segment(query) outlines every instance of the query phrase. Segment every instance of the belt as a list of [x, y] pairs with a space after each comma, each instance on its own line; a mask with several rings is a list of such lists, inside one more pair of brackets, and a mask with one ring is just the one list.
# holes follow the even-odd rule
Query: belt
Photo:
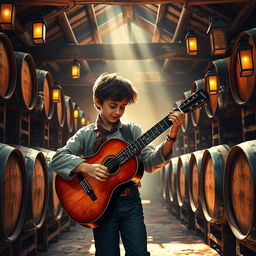
[[121, 196], [126, 196], [134, 194], [138, 194], [139, 192], [138, 186], [132, 186], [128, 187], [121, 192], [120, 195]]

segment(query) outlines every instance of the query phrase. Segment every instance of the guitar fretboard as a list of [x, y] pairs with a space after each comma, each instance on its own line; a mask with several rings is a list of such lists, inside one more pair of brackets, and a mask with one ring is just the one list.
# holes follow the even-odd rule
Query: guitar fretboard
[[172, 124], [171, 120], [170, 122], [167, 115], [165, 118], [164, 118], [159, 122], [142, 135], [124, 149], [117, 154], [114, 159], [118, 160], [119, 164], [123, 164], [136, 154], [138, 153], [145, 147], [172, 125]]
[[[118, 165], [122, 165], [132, 157], [141, 151], [145, 147], [168, 128], [172, 125], [172, 123], [167, 116], [164, 118], [146, 132], [125, 148], [116, 155], [110, 161], [105, 164], [110, 169]], [[208, 94], [202, 90], [198, 90], [197, 92], [193, 94], [187, 99], [181, 103], [178, 107], [173, 110], [177, 111], [181, 111], [185, 113], [190, 112], [204, 104], [208, 99]]]

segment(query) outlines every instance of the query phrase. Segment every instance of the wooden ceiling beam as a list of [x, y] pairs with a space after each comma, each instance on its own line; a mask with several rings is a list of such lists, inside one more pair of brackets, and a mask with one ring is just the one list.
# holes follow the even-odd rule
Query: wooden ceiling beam
[[102, 43], [102, 41], [100, 33], [98, 26], [98, 24], [95, 12], [93, 5], [90, 4], [86, 6], [86, 8], [88, 12], [90, 20], [92, 27], [92, 32], [95, 43], [100, 44]]
[[[79, 45], [79, 42], [78, 42], [71, 26], [67, 16], [65, 12], [63, 13], [61, 13], [58, 17], [60, 25], [64, 32], [69, 42], [75, 45]], [[85, 72], [90, 72], [90, 68], [88, 62], [86, 60], [82, 60], [81, 59], [80, 64], [82, 68]]]
[[252, 1], [250, 2], [244, 6], [243, 7], [237, 15], [231, 24], [229, 28], [229, 34], [234, 36], [234, 32], [235, 34], [240, 32], [239, 29], [239, 28], [246, 20], [251, 14], [255, 9], [256, 8], [256, 4], [255, 1]]
[[[99, 26], [99, 30], [101, 37], [102, 38], [103, 38], [110, 33], [124, 24], [124, 20], [121, 12], [120, 14], [112, 18], [105, 23]], [[91, 44], [93, 43], [93, 41], [91, 37], [86, 36], [86, 37], [80, 40], [80, 45]]]
[[152, 40], [152, 42], [159, 42], [161, 37], [161, 28], [160, 30], [161, 23], [165, 13], [166, 9], [166, 5], [164, 4], [160, 4], [158, 7], [158, 9], [156, 21], [154, 32]]
[[110, 19], [105, 23], [99, 26], [99, 30], [102, 37], [106, 36], [107, 35], [124, 24], [125, 23], [123, 17], [122, 13], [120, 13], [120, 14]]
[[[191, 78], [194, 78], [193, 74], [187, 73], [189, 75], [185, 76], [183, 75], [178, 77], [175, 75], [166, 74], [161, 72], [118, 72], [119, 74], [137, 84], [144, 83], [148, 85], [150, 84], [154, 84], [158, 85], [160, 83], [164, 85], [170, 86], [183, 85], [189, 83], [191, 83]], [[65, 77], [61, 76], [59, 77], [55, 77], [55, 80], [59, 81], [63, 87], [69, 86], [74, 87], [74, 86], [83, 87], [91, 87], [94, 83], [95, 81], [101, 73], [88, 73], [82, 76], [78, 80], [70, 79], [70, 77]]]
[[[182, 40], [184, 37], [185, 32], [190, 19], [191, 19], [192, 15], [193, 14], [191, 10], [184, 5], [182, 9], [180, 17], [176, 28], [175, 31], [174, 35], [172, 39], [172, 42], [176, 42]], [[166, 59], [163, 65], [163, 71], [167, 71], [169, 68], [171, 64], [171, 60], [167, 59]]]
[[212, 56], [205, 52], [201, 52], [195, 56], [188, 56], [185, 49], [184, 45], [179, 43], [134, 43], [132, 44], [100, 44], [78, 45], [67, 45], [62, 47], [46, 45], [41, 47], [39, 52], [37, 47], [31, 47], [29, 50], [34, 57], [36, 61], [41, 62], [68, 62], [75, 59], [84, 60], [131, 60], [154, 59], [166, 59], [168, 58], [178, 60], [210, 60]]
[[134, 19], [134, 14], [133, 7], [130, 5], [124, 5], [122, 8], [123, 18], [125, 23], [127, 23], [127, 27], [129, 40], [130, 44], [132, 41], [132, 34], [131, 23]]
[[228, 3], [229, 3], [249, 2], [253, 0], [125, 0], [93, 0], [95, 1], [89, 0], [58, 0], [60, 1], [52, 0], [35, 0], [31, 1], [27, 0], [20, 0], [15, 2], [18, 5], [39, 5], [44, 6], [42, 5], [49, 6], [72, 6], [77, 5], [98, 4], [123, 5], [132, 4], [136, 5], [137, 4], [162, 4], [183, 3], [187, 3], [188, 6], [197, 5], [219, 4]]

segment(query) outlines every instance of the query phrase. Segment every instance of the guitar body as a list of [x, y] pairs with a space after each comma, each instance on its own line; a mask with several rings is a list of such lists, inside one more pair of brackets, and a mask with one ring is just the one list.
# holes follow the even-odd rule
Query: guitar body
[[[86, 174], [82, 174], [96, 196], [96, 200], [93, 200], [83, 189], [77, 176], [76, 176], [71, 180], [66, 180], [57, 175], [55, 183], [57, 194], [62, 205], [66, 211], [67, 211], [71, 218], [78, 222], [82, 225], [94, 228], [98, 226], [107, 216], [111, 210], [115, 199], [123, 188], [127, 187], [130, 181], [137, 182], [140, 180], [143, 174], [140, 170], [137, 158], [134, 156], [120, 166], [118, 165], [110, 170], [111, 176], [108, 177], [106, 181], [100, 181]], [[114, 156], [127, 147], [127, 143], [118, 139], [113, 139], [104, 143], [96, 153], [95, 155], [86, 158], [86, 162], [92, 164], [103, 164], [112, 159]]]

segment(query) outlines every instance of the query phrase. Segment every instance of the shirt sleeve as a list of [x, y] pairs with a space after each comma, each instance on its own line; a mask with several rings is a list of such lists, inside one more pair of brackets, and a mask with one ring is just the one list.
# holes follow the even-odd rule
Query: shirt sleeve
[[85, 161], [83, 158], [79, 156], [83, 153], [83, 151], [85, 143], [85, 131], [82, 127], [82, 129], [78, 130], [75, 135], [74, 135], [69, 139], [64, 147], [58, 149], [53, 157], [51, 162], [51, 166], [55, 172], [56, 172], [63, 178], [67, 180], [69, 180], [73, 178], [76, 174], [71, 173], [75, 168], [83, 162]]
[[[140, 154], [142, 157], [145, 171], [151, 173], [159, 171], [162, 167], [168, 163], [172, 156], [171, 152], [165, 159], [162, 152], [164, 151], [162, 149], [164, 141], [158, 145], [156, 147], [152, 144], [147, 145], [146, 147], [142, 149]], [[144, 133], [142, 129], [139, 125], [133, 123], [129, 123], [131, 124], [131, 131], [134, 136], [134, 138], [138, 138], [140, 136]]]

